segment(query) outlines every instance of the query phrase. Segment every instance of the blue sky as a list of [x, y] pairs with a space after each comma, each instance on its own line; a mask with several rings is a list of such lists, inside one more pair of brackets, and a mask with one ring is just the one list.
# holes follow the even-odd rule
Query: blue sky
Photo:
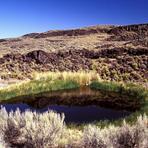
[[101, 24], [122, 24], [144, 23], [148, 23], [148, 0], [0, 0], [0, 38], [14, 37], [33, 32], [41, 32], [53, 29], [65, 29], [76, 28], [86, 26]]

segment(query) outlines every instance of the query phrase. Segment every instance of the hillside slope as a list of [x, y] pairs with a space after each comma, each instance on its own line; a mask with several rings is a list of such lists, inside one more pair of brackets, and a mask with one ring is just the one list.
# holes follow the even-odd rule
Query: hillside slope
[[124, 81], [147, 82], [148, 78], [148, 24], [138, 24], [140, 25], [117, 26], [95, 26], [78, 29], [70, 30], [64, 30], [50, 31], [42, 33], [35, 33], [27, 34], [23, 36], [18, 38], [8, 39], [0, 39], [0, 75], [2, 79], [14, 78], [21, 79], [28, 77], [32, 72], [37, 71], [74, 71], [85, 70], [87, 71], [92, 70], [97, 71], [102, 79], [109, 80]]

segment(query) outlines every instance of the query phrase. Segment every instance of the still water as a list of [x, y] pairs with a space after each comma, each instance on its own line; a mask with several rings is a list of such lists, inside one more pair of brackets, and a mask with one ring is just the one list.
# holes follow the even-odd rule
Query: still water
[[[127, 103], [127, 96], [120, 96], [120, 94], [106, 92], [102, 92], [97, 90], [93, 90], [89, 88], [85, 87], [85, 88], [76, 89], [72, 90], [57, 91], [51, 92], [47, 92], [36, 95], [30, 96], [23, 96], [11, 99], [12, 100], [1, 102], [1, 106], [5, 107], [8, 112], [13, 111], [14, 111], [18, 108], [22, 113], [26, 110], [28, 110], [35, 111], [39, 113], [43, 113], [49, 110], [52, 110], [58, 113], [64, 113], [65, 115], [65, 120], [68, 124], [69, 122], [80, 123], [88, 123], [96, 121], [105, 120], [114, 120], [126, 117], [132, 113], [130, 109], [131, 109], [130, 103]], [[133, 106], [133, 101], [132, 104]]]

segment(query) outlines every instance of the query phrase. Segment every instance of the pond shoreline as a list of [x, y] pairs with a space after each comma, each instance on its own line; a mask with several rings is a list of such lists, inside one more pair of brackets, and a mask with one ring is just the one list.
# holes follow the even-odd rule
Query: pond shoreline
[[[128, 95], [129, 96], [128, 100], [129, 102], [131, 101], [140, 102], [140, 109], [128, 117], [123, 119], [129, 122], [134, 122], [139, 115], [142, 114], [148, 114], [148, 110], [147, 108], [148, 104], [147, 102], [148, 90], [144, 87], [133, 84], [128, 84], [115, 82], [99, 81], [97, 75], [88, 73], [50, 73], [48, 74], [44, 74], [40, 75], [29, 81], [18, 84], [11, 85], [11, 86], [0, 90], [0, 94], [1, 94], [0, 98], [1, 102], [2, 100], [4, 101], [9, 100], [13, 98], [28, 95], [34, 95], [45, 92], [51, 92], [63, 90], [69, 90], [79, 88], [83, 86], [89, 86], [94, 89], [99, 90], [101, 90], [107, 92], [113, 92], [121, 94]], [[115, 124], [120, 124], [122, 120], [118, 120], [116, 121], [111, 122]], [[105, 125], [111, 123], [105, 121], [105, 123], [101, 122], [97, 123], [98, 124]], [[118, 102], [118, 98], [116, 101]]]
[[140, 108], [140, 102], [136, 101], [134, 100], [136, 99], [128, 99], [128, 96], [119, 94], [116, 92], [107, 91], [99, 90], [92, 88], [89, 86], [84, 86], [82, 87], [64, 90], [60, 90], [45, 92], [37, 94], [32, 95], [20, 96], [12, 98], [12, 99], [1, 101], [1, 103], [6, 103], [11, 104], [16, 103], [20, 103], [22, 102], [27, 104], [32, 107], [37, 108], [43, 108], [49, 105], [63, 105], [74, 106], [72, 105], [81, 106], [96, 105], [98, 106], [105, 107], [117, 110], [123, 110], [132, 111], [139, 110]]

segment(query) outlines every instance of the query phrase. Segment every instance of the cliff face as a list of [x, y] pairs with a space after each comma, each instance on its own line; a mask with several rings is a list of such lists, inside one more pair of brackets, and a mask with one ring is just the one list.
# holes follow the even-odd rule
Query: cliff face
[[63, 71], [94, 70], [99, 73], [101, 78], [107, 80], [126, 81], [147, 82], [148, 75], [147, 70], [148, 72], [148, 24], [139, 24], [141, 25], [118, 26], [96, 26], [72, 30], [54, 31], [50, 31], [42, 33], [35, 33], [27, 34], [19, 38], [9, 39], [0, 39], [0, 74], [1, 78], [7, 78], [14, 77], [22, 79], [24, 78], [34, 71], [57, 71], [55, 70]]

